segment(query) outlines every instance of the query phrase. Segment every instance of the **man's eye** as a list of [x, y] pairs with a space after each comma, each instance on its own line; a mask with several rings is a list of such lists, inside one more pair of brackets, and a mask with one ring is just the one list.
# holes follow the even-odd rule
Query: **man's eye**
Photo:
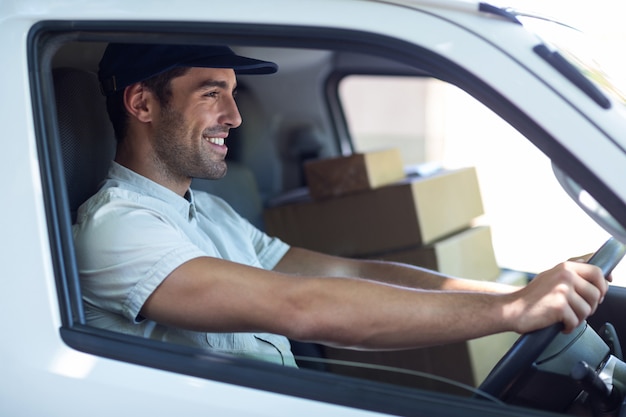
[[216, 97], [218, 96], [218, 92], [212, 91], [214, 92], [208, 92], [203, 95], [206, 97]]

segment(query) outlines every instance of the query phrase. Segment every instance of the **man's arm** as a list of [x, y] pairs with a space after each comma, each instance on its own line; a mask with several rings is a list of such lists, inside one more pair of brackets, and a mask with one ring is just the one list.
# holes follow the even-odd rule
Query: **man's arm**
[[498, 292], [502, 293], [516, 291], [518, 287], [487, 281], [464, 279], [446, 276], [437, 272], [416, 266], [385, 261], [353, 259], [334, 256], [300, 248], [292, 247], [273, 270], [294, 275], [312, 275], [363, 278], [406, 287], [433, 290], [470, 291]]
[[[385, 275], [385, 264], [376, 264], [372, 275], [361, 278], [350, 278], [356, 263], [335, 260], [322, 268], [326, 272], [333, 272], [332, 276], [315, 274], [321, 268], [315, 264], [327, 257], [301, 253], [297, 249], [288, 253], [273, 272], [208, 257], [194, 259], [180, 266], [157, 288], [144, 305], [142, 315], [158, 322], [193, 330], [212, 332], [260, 331], [282, 334], [293, 339], [348, 347], [376, 349], [399, 349], [459, 341], [504, 331], [528, 332], [561, 321], [569, 331], [595, 310], [607, 287], [599, 269], [590, 265], [572, 262], [564, 263], [538, 276], [527, 286], [514, 292], [496, 293], [469, 291], [461, 291], [457, 287], [463, 287], [445, 279], [442, 285], [434, 284], [441, 279], [423, 270], [390, 264], [389, 270], [402, 276], [392, 284], [373, 281], [380, 274]], [[408, 288], [397, 284], [410, 280], [412, 274], [428, 288], [457, 288], [453, 291]], [[298, 259], [305, 263], [295, 279], [293, 275]]]

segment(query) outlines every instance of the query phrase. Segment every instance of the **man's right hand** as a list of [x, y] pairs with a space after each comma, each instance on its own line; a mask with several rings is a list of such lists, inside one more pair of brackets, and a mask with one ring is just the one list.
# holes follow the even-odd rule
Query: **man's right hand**
[[507, 320], [512, 320], [513, 328], [519, 333], [526, 333], [546, 327], [558, 322], [562, 322], [566, 333], [571, 331], [595, 311], [604, 298], [608, 288], [608, 282], [603, 275], [601, 269], [596, 266], [584, 263], [567, 261], [537, 275], [528, 285], [513, 293], [505, 295], [511, 299], [505, 307], [504, 315]]

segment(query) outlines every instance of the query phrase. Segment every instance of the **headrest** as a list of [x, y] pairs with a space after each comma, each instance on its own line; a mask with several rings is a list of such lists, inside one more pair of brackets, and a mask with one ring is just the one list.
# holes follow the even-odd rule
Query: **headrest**
[[54, 84], [59, 128], [65, 177], [73, 222], [79, 205], [96, 192], [100, 183], [106, 175], [110, 162], [114, 158], [115, 148], [114, 132], [107, 115], [105, 99], [100, 93], [97, 74], [81, 70], [70, 68], [60, 68], [53, 71]]

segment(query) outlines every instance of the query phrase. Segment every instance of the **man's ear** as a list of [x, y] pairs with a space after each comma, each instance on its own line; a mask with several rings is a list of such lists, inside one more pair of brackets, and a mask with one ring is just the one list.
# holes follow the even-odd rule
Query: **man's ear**
[[124, 104], [129, 114], [141, 122], [148, 123], [152, 121], [154, 106], [154, 98], [152, 92], [148, 90], [140, 83], [135, 83], [125, 89], [124, 94]]

